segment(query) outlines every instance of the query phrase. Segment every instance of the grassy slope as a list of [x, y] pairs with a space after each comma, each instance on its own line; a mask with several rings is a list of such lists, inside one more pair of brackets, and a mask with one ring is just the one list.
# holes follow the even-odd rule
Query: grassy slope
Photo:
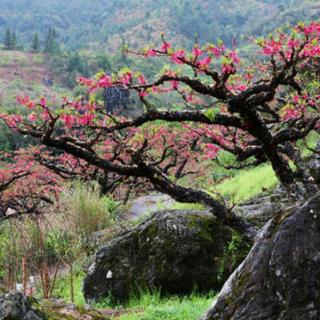
[[[15, 106], [15, 99], [17, 95], [28, 95], [35, 98], [44, 95], [48, 97], [62, 96], [68, 94], [68, 90], [66, 89], [59, 76], [57, 75], [44, 64], [45, 55], [41, 54], [34, 54], [29, 52], [9, 51], [0, 50], [0, 108], [6, 107]], [[53, 80], [53, 86], [49, 87], [43, 84], [43, 79], [49, 79]]]

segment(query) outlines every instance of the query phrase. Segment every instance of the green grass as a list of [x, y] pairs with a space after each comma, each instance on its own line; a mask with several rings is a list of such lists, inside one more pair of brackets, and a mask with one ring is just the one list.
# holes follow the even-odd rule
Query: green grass
[[[162, 298], [159, 292], [149, 293], [151, 292], [145, 292], [139, 297], [132, 297], [123, 310], [124, 314], [116, 319], [123, 320], [196, 320], [206, 311], [213, 301], [215, 294], [202, 295], [194, 293], [189, 296], [181, 297], [173, 296]], [[106, 301], [99, 304], [95, 304], [94, 307], [102, 309], [111, 307], [108, 298]]]
[[[59, 276], [57, 279], [55, 287], [53, 294], [54, 297], [60, 298], [67, 302], [71, 302], [70, 285], [70, 279], [68, 274], [64, 274], [63, 276]], [[74, 278], [74, 303], [79, 306], [83, 306], [85, 304], [85, 300], [83, 295], [82, 292], [82, 286], [85, 275], [83, 272], [77, 272], [77, 270], [76, 269], [76, 274]]]
[[200, 211], [205, 209], [205, 206], [201, 205], [202, 204], [185, 203], [176, 203], [169, 209], [176, 210], [200, 210]]
[[[160, 299], [162, 298], [155, 299], [151, 296], [152, 299], [146, 299], [146, 296], [144, 296], [131, 308], [141, 308], [142, 305], [143, 312], [139, 313], [133, 313], [121, 316], [119, 320], [164, 320], [162, 319], [171, 320], [195, 320], [199, 318], [208, 308], [211, 304], [213, 300], [213, 295], [203, 296], [194, 294], [190, 296], [182, 298], [176, 297], [172, 297], [165, 299]], [[142, 304], [138, 304], [142, 302]]]
[[278, 184], [278, 180], [271, 166], [272, 165], [262, 165], [254, 168], [241, 171], [233, 177], [224, 181], [220, 184], [211, 189], [212, 192], [217, 192], [228, 199], [237, 203], [245, 201], [256, 196], [261, 193], [263, 189], [269, 189], [274, 187]]
[[[180, 297], [176, 296], [162, 297], [159, 291], [154, 292], [144, 292], [138, 296], [132, 296], [127, 304], [115, 306], [111, 304], [110, 299], [107, 298], [98, 303], [94, 303], [92, 306], [96, 309], [120, 310], [123, 311], [123, 315], [115, 319], [120, 320], [196, 320], [207, 310], [213, 301], [215, 293], [203, 294], [194, 293], [188, 296]], [[67, 274], [58, 277], [54, 293], [54, 297], [60, 298], [70, 303], [70, 297], [69, 278]], [[75, 295], [75, 304], [78, 306], [83, 306], [85, 302], [82, 292], [82, 286], [84, 275], [84, 273], [80, 272], [75, 277], [74, 281]]]

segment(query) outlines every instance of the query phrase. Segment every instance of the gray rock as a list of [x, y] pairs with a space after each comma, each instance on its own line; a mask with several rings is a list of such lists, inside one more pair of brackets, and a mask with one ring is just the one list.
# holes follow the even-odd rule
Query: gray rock
[[151, 194], [142, 196], [132, 201], [128, 210], [129, 216], [131, 218], [143, 217], [144, 216], [156, 212], [160, 210], [170, 209], [177, 202], [169, 196], [161, 193], [153, 193]]
[[226, 259], [225, 254], [228, 243], [232, 240], [233, 233], [231, 229], [221, 224], [209, 212], [193, 211], [163, 211], [156, 213], [149, 219], [138, 226], [116, 238], [100, 249], [96, 255], [94, 263], [90, 267], [84, 282], [84, 294], [87, 300], [97, 300], [111, 295], [114, 300], [124, 301], [137, 289], [151, 289], [160, 288], [163, 293], [181, 294], [190, 293], [196, 287], [201, 291], [218, 290], [226, 278], [246, 255], [248, 251], [248, 243], [243, 241], [237, 249], [237, 255]]
[[320, 319], [320, 196], [317, 196], [299, 208], [293, 207], [283, 211], [267, 223], [262, 230], [260, 235], [248, 256], [228, 280], [210, 309], [202, 318], [202, 320], [303, 320], [313, 320]]
[[289, 205], [290, 201], [287, 197], [286, 192], [279, 187], [274, 190], [270, 192], [266, 192], [250, 200], [235, 207], [234, 211], [236, 215], [244, 219], [257, 226], [261, 227], [277, 213], [285, 208]]
[[308, 163], [308, 167], [312, 176], [317, 184], [320, 184], [320, 155], [316, 154], [315, 154]]
[[37, 304], [34, 300], [27, 297], [20, 293], [9, 293], [0, 297], [0, 320], [43, 320], [47, 319], [45, 315], [39, 310], [34, 306]]

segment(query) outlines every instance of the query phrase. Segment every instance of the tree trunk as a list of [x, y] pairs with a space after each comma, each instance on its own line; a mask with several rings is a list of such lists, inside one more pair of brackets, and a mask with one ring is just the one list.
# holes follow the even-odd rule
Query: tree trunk
[[26, 296], [27, 291], [28, 279], [27, 262], [27, 256], [23, 256], [22, 259], [22, 278], [23, 288], [23, 292]]
[[210, 309], [201, 319], [207, 320], [307, 320], [320, 319], [320, 197], [319, 195], [300, 207], [292, 207], [280, 213], [265, 225], [257, 238], [256, 242], [246, 259], [233, 274], [226, 283]]
[[42, 269], [43, 277], [42, 275], [43, 281], [43, 297], [46, 299], [48, 299], [50, 294], [50, 282], [48, 266], [47, 260], [48, 259], [44, 258], [42, 264]]

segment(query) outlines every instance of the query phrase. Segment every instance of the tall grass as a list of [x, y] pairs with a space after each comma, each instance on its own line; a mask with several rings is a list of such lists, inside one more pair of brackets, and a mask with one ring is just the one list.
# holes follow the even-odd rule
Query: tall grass
[[[215, 293], [201, 294], [195, 292], [187, 296], [180, 297], [178, 296], [174, 296], [162, 297], [160, 291], [156, 291], [152, 292], [148, 291], [140, 292], [140, 295], [132, 295], [129, 301], [124, 305], [115, 306], [111, 304], [111, 300], [107, 298], [98, 303], [93, 303], [93, 308], [102, 310], [104, 309], [117, 311], [121, 310], [122, 316], [114, 318], [118, 320], [196, 320], [206, 311], [211, 304], [215, 296]], [[70, 301], [70, 291], [68, 287], [68, 275], [60, 275], [58, 279], [54, 295], [67, 301]], [[85, 302], [82, 292], [82, 285], [85, 274], [80, 269], [76, 267], [77, 274], [74, 281], [75, 289], [75, 304], [79, 306], [84, 306]]]
[[211, 189], [211, 191], [215, 191], [232, 201], [236, 203], [242, 202], [254, 197], [261, 193], [265, 189], [269, 189], [274, 187], [278, 184], [278, 180], [271, 166], [272, 165], [263, 165], [251, 169], [239, 171], [239, 173], [233, 177], [224, 181], [220, 184]]
[[65, 191], [62, 201], [62, 207], [64, 208], [64, 212], [73, 228], [82, 235], [87, 238], [95, 232], [110, 226], [114, 223], [114, 214], [116, 207], [116, 203], [111, 199], [105, 196], [101, 196], [99, 185], [95, 182], [85, 183], [77, 181], [71, 188]]
[[[204, 294], [192, 293], [191, 295], [182, 297], [174, 296], [162, 297], [159, 290], [154, 292], [144, 292], [137, 296], [132, 296], [128, 303], [123, 306], [118, 306], [115, 310], [121, 311], [122, 315], [111, 319], [124, 320], [197, 320], [208, 308], [216, 295], [213, 293]], [[110, 299], [106, 299], [99, 303], [95, 303], [93, 307], [100, 309], [111, 309]]]
[[[59, 298], [63, 299], [65, 301], [70, 302], [71, 300], [70, 285], [69, 281], [70, 281], [69, 275], [66, 273], [65, 274], [59, 275], [57, 279], [55, 287], [53, 292], [53, 296]], [[83, 280], [85, 276], [84, 271], [80, 270], [81, 266], [77, 265], [75, 267], [75, 275], [73, 285], [74, 283], [74, 302], [77, 306], [81, 306], [85, 305], [85, 300], [82, 292]]]
[[161, 298], [160, 293], [145, 293], [140, 298], [130, 300], [128, 307], [128, 313], [120, 316], [119, 320], [194, 320], [198, 319], [205, 311], [209, 307], [213, 300], [214, 294], [203, 295], [195, 294], [195, 293], [185, 297], [172, 296], [167, 298]]

